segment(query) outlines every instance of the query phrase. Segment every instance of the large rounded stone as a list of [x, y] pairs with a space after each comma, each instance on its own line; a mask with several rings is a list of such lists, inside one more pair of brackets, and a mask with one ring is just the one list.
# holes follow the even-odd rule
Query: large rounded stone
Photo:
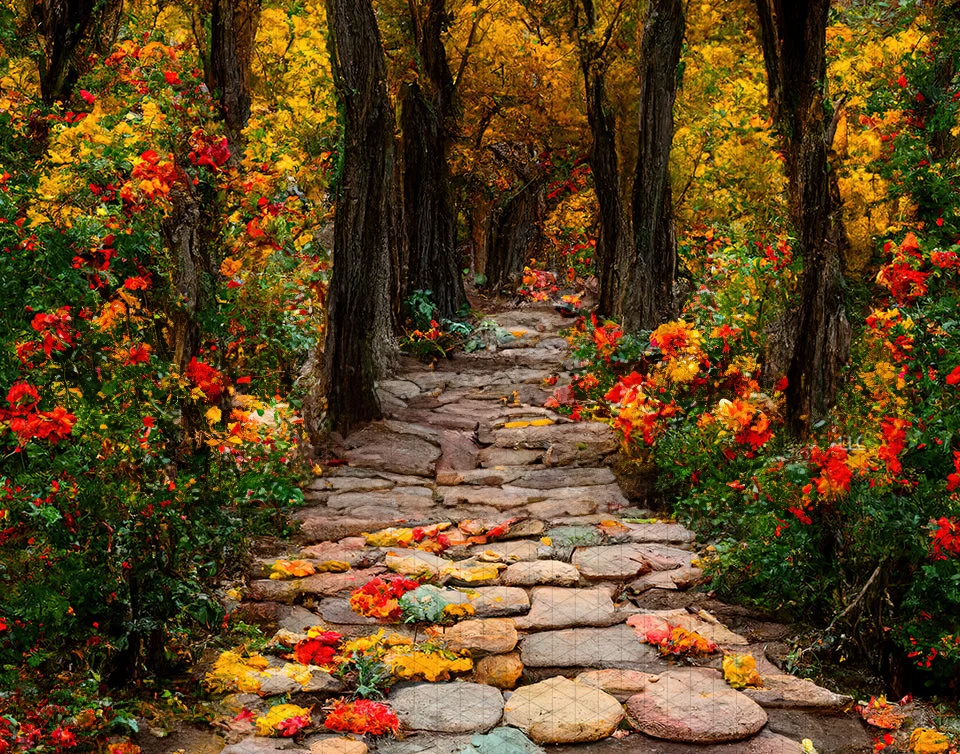
[[473, 680], [478, 683], [494, 686], [501, 689], [514, 689], [523, 671], [523, 664], [518, 653], [510, 653], [502, 655], [490, 655], [479, 660], [475, 666]]
[[743, 740], [758, 732], [767, 723], [767, 715], [759, 705], [743, 694], [730, 688], [718, 671], [704, 668], [689, 668], [668, 671], [660, 674], [657, 683], [648, 683], [642, 692], [629, 698], [626, 703], [628, 720], [638, 730], [652, 737], [687, 743], [714, 743]]
[[612, 668], [581, 672], [576, 678], [578, 682], [599, 688], [605, 692], [610, 694], [622, 702], [645, 689], [651, 678], [657, 678], [647, 673], [619, 668]]
[[503, 713], [503, 698], [499, 690], [491, 686], [466, 682], [446, 683], [415, 683], [398, 685], [390, 692], [389, 702], [401, 722], [410, 729], [450, 733], [485, 732], [497, 725]]
[[579, 683], [559, 676], [541, 682], [520, 688], [511, 695], [504, 709], [504, 723], [519, 728], [537, 743], [570, 743], [594, 741], [607, 737], [615, 730], [623, 717], [623, 708], [615, 698], [595, 687]]

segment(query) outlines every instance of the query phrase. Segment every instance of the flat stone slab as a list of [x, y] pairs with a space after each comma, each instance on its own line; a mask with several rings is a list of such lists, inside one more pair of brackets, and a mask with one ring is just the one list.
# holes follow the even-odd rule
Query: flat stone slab
[[646, 543], [633, 545], [638, 553], [649, 563], [652, 570], [657, 571], [673, 570], [679, 568], [694, 568], [693, 561], [697, 558], [694, 552], [667, 545], [656, 543]]
[[448, 649], [455, 652], [468, 651], [472, 654], [500, 654], [511, 652], [519, 639], [513, 619], [507, 618], [489, 618], [485, 619], [464, 620], [451, 626], [428, 629], [428, 633], [443, 641]]
[[528, 615], [516, 619], [516, 627], [522, 630], [537, 630], [583, 626], [606, 626], [625, 621], [628, 614], [617, 610], [607, 589], [581, 589], [544, 586], [532, 589], [531, 607]]
[[616, 729], [625, 714], [618, 701], [598, 688], [576, 682], [560, 676], [520, 688], [511, 695], [504, 709], [504, 722], [521, 730], [537, 743], [574, 743], [596, 741], [607, 737]]
[[659, 672], [664, 666], [656, 649], [649, 645], [640, 643], [632, 629], [624, 624], [605, 628], [579, 628], [539, 632], [525, 637], [520, 641], [521, 659], [525, 666], [533, 668], [620, 668], [650, 672]]
[[621, 581], [631, 579], [651, 569], [640, 548], [633, 545], [623, 544], [592, 547], [580, 547], [575, 550], [572, 561], [586, 579]]
[[437, 459], [441, 456], [438, 433], [429, 431], [419, 425], [405, 424], [399, 422], [383, 421], [374, 423], [349, 436], [344, 456], [352, 466], [359, 466], [397, 473], [419, 476], [434, 476]]
[[597, 468], [551, 468], [531, 470], [518, 474], [511, 484], [516, 487], [525, 487], [543, 490], [573, 487], [616, 484], [616, 477], [608, 467]]
[[360, 518], [352, 515], [340, 516], [326, 509], [306, 509], [301, 516], [294, 516], [301, 520], [301, 534], [308, 542], [315, 542], [334, 541], [358, 535], [364, 532], [371, 532], [391, 526], [395, 524], [395, 518], [382, 512], [375, 518]]
[[613, 696], [619, 701], [624, 702], [630, 697], [643, 691], [649, 682], [658, 676], [638, 671], [615, 668], [586, 671], [579, 674], [576, 678], [578, 682], [596, 687]]
[[576, 566], [569, 563], [552, 560], [534, 560], [515, 563], [509, 566], [501, 575], [502, 580], [505, 584], [516, 586], [552, 585], [561, 587], [574, 586], [579, 582], [580, 573]]
[[368, 492], [391, 489], [395, 484], [387, 479], [373, 477], [322, 476], [313, 480], [308, 487], [309, 490], [326, 490], [337, 493], [348, 492]]
[[433, 490], [425, 487], [401, 487], [388, 490], [367, 492], [347, 492], [334, 494], [328, 497], [326, 504], [327, 508], [336, 511], [353, 511], [364, 506], [374, 506], [398, 510], [413, 508], [431, 507], [436, 503], [433, 499]]
[[713, 617], [706, 613], [695, 615], [681, 609], [669, 610], [640, 611], [627, 619], [628, 625], [634, 626], [638, 637], [645, 636], [648, 631], [652, 629], [664, 630], [666, 626], [675, 627], [679, 626], [691, 632], [695, 632], [707, 639], [721, 646], [741, 646], [749, 644], [746, 638], [729, 630]]
[[627, 523], [623, 524], [629, 529], [626, 535], [631, 541], [641, 543], [656, 543], [687, 544], [695, 542], [695, 534], [690, 530], [679, 524], [658, 522], [645, 524]]
[[569, 424], [559, 424], [500, 429], [493, 432], [493, 444], [499, 447], [534, 449], [542, 448], [547, 450], [544, 456], [544, 464], [550, 466], [589, 465], [599, 463], [602, 459], [616, 451], [619, 446], [619, 439], [614, 429], [609, 425], [598, 422], [581, 422]]
[[418, 683], [397, 685], [390, 692], [388, 701], [402, 724], [411, 729], [448, 733], [485, 732], [498, 725], [502, 716], [504, 703], [501, 691], [491, 686], [467, 682], [447, 683]]
[[661, 672], [656, 683], [649, 683], [643, 691], [629, 698], [625, 704], [628, 720], [638, 730], [652, 737], [686, 743], [715, 743], [744, 740], [760, 731], [767, 722], [767, 716], [762, 707], [745, 695], [728, 686], [719, 671], [706, 668], [685, 668]]
[[386, 569], [381, 566], [375, 566], [370, 568], [358, 570], [352, 570], [342, 573], [318, 573], [302, 579], [299, 588], [300, 593], [320, 596], [334, 596], [346, 591], [351, 591], [362, 586], [371, 579], [384, 573]]
[[495, 555], [505, 562], [518, 561], [535, 561], [538, 557], [539, 542], [527, 540], [507, 540], [490, 542], [484, 545], [477, 545], [470, 548], [469, 553], [474, 557], [489, 554]]
[[462, 590], [469, 597], [469, 602], [474, 608], [476, 617], [480, 618], [491, 617], [503, 617], [519, 615], [527, 612], [530, 608], [530, 599], [525, 590], [517, 587], [497, 586], [472, 588]]
[[478, 460], [481, 466], [485, 468], [523, 466], [538, 462], [543, 456], [544, 451], [524, 449], [518, 450], [507, 448], [488, 447], [479, 451]]

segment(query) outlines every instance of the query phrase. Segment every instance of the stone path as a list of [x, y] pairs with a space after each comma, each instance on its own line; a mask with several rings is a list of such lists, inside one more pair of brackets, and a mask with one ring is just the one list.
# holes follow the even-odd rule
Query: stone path
[[[250, 577], [234, 616], [281, 633], [288, 645], [317, 624], [351, 637], [368, 635], [380, 626], [350, 609], [349, 593], [381, 573], [432, 574], [450, 600], [472, 605], [474, 615], [430, 634], [453, 651], [470, 653], [474, 669], [443, 682], [407, 682], [395, 684], [386, 698], [405, 728], [403, 741], [314, 734], [302, 740], [248, 737], [233, 741], [223, 754], [378, 752], [385, 754], [530, 754], [543, 751], [595, 754], [603, 752], [692, 752], [742, 754], [800, 754], [802, 738], [810, 738], [820, 753], [870, 751], [870, 739], [857, 720], [843, 712], [850, 699], [784, 673], [773, 661], [788, 628], [754, 619], [747, 611], [723, 605], [692, 588], [701, 580], [693, 534], [678, 524], [654, 520], [627, 500], [608, 465], [619, 446], [615, 432], [603, 423], [575, 423], [542, 407], [554, 388], [569, 381], [568, 344], [558, 333], [570, 323], [549, 310], [536, 308], [497, 315], [502, 332], [498, 347], [444, 361], [431, 370], [412, 360], [380, 387], [388, 417], [349, 436], [340, 451], [345, 464], [327, 469], [307, 489], [308, 506], [297, 513], [302, 535], [285, 555], [318, 565], [338, 560], [350, 569], [285, 580], [266, 579], [272, 559]], [[225, 713], [266, 710], [280, 696], [316, 710], [345, 691], [337, 679], [319, 671], [293, 680], [272, 657], [257, 694], [234, 694], [223, 699]], [[414, 526], [449, 522], [454, 544], [439, 556], [413, 549], [369, 546], [363, 535], [395, 526]], [[720, 651], [698, 659], [667, 659], [637, 636], [658, 626], [681, 627], [717, 644]], [[720, 673], [722, 653], [753, 654], [763, 687], [736, 692]], [[509, 530], [484, 544], [468, 544], [467, 536], [509, 521]], [[411, 626], [395, 625], [387, 630], [413, 636]]]

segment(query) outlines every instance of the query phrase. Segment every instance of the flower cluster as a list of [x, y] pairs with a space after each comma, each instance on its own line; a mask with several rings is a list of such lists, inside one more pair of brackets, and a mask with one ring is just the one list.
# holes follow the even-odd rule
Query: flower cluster
[[325, 718], [324, 725], [327, 729], [339, 732], [361, 735], [381, 736], [390, 733], [396, 735], [399, 731], [399, 721], [396, 715], [387, 705], [369, 700], [363, 699], [348, 701], [341, 699], [333, 702], [332, 708]]
[[395, 622], [401, 618], [402, 612], [399, 600], [406, 592], [416, 589], [420, 585], [417, 581], [399, 576], [391, 577], [375, 577], [362, 586], [351, 593], [350, 600], [350, 607], [357, 613], [366, 617], [371, 617], [390, 622]]

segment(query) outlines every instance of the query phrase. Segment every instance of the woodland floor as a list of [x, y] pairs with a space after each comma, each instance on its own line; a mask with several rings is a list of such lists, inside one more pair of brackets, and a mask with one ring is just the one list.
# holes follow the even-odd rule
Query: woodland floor
[[[461, 753], [475, 735], [509, 724], [535, 734], [547, 752], [799, 754], [802, 739], [810, 738], [821, 754], [872, 751], [872, 736], [850, 708], [851, 699], [785, 673], [781, 668], [790, 628], [720, 602], [699, 590], [694, 533], [637, 508], [625, 497], [610, 467], [619, 440], [610, 426], [597, 422], [575, 423], [542, 407], [552, 391], [544, 379], [570, 380], [568, 344], [558, 333], [570, 323], [546, 306], [492, 313], [507, 336], [487, 350], [456, 356], [431, 368], [409, 359], [381, 387], [388, 418], [356, 432], [332, 452], [348, 464], [328, 467], [307, 488], [308, 506], [297, 512], [301, 533], [282, 553], [287, 557], [350, 562], [351, 570], [286, 581], [266, 579], [268, 559], [248, 578], [237, 615], [270, 631], [282, 629], [299, 634], [320, 623], [349, 637], [370, 634], [379, 626], [349, 609], [349, 592], [378, 574], [438, 565], [435, 557], [413, 550], [368, 547], [361, 534], [392, 526], [481, 520], [488, 525], [513, 520], [506, 536], [486, 544], [451, 547], [442, 557], [470, 565], [493, 560], [504, 565], [498, 576], [456, 591], [447, 583], [448, 593], [475, 606], [475, 617], [446, 630], [448, 640], [470, 650], [477, 664], [474, 674], [443, 683], [403, 683], [393, 686], [386, 700], [397, 713], [406, 731], [404, 739], [360, 739], [381, 754]], [[721, 680], [719, 653], [694, 661], [665, 659], [635, 635], [636, 616], [658, 617], [699, 632], [728, 652], [753, 654], [764, 682], [763, 688], [734, 691]], [[188, 743], [179, 736], [144, 748], [146, 752], [213, 751], [235, 754], [354, 752], [327, 734], [314, 734], [301, 742], [221, 733]], [[262, 711], [273, 703], [266, 688], [259, 695], [233, 694], [222, 701], [225, 719], [242, 707]], [[277, 688], [294, 702], [318, 710], [338, 689], [329, 684], [315, 692]], [[467, 751], [506, 754], [541, 751], [480, 736]], [[601, 735], [622, 712], [609, 695], [627, 707], [619, 737], [574, 744], [563, 740]], [[397, 624], [387, 630], [413, 634], [413, 628]], [[558, 675], [579, 681], [541, 683]]]

